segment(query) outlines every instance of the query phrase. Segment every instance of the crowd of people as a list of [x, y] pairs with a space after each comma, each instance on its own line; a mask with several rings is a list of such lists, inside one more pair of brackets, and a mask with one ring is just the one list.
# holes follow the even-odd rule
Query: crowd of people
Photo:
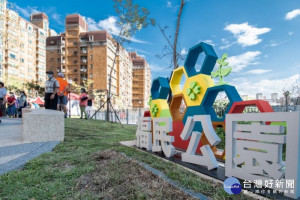
[[[67, 116], [67, 103], [68, 101], [67, 96], [69, 92], [68, 83], [64, 78], [64, 77], [63, 73], [58, 73], [58, 77], [54, 79], [54, 73], [51, 71], [46, 71], [48, 79], [45, 84], [45, 109], [59, 110], [63, 110], [65, 114], [65, 119]], [[87, 91], [83, 88], [81, 88], [81, 94], [79, 98], [80, 104], [79, 102], [80, 107], [81, 119], [83, 118], [88, 119], [88, 115], [86, 109], [88, 106], [88, 102], [92, 100], [88, 98]]]
[[[65, 115], [65, 118], [67, 118], [67, 106], [68, 100], [67, 96], [69, 92], [68, 82], [64, 78], [64, 73], [58, 73], [58, 77], [54, 78], [54, 74], [51, 70], [46, 72], [48, 78], [45, 84], [45, 88], [44, 105], [45, 109], [58, 110], [63, 111]], [[20, 91], [17, 95], [13, 92], [9, 90], [9, 96], [7, 96], [7, 90], [4, 83], [0, 81], [0, 124], [2, 117], [8, 117], [17, 118], [22, 117], [22, 108], [32, 107], [39, 108], [38, 104], [31, 102], [29, 102], [25, 91]], [[79, 98], [79, 102], [81, 118], [88, 119], [87, 107], [91, 106], [92, 102], [84, 88], [81, 89], [81, 94]]]
[[1, 117], [8, 117], [15, 118], [22, 117], [22, 111], [21, 113], [22, 108], [25, 108], [30, 105], [29, 104], [27, 100], [27, 96], [25, 92], [26, 91], [21, 91], [16, 94], [10, 90], [8, 98], [7, 96], [7, 89], [3, 86], [5, 86], [3, 82], [0, 82], [0, 123], [1, 121]]

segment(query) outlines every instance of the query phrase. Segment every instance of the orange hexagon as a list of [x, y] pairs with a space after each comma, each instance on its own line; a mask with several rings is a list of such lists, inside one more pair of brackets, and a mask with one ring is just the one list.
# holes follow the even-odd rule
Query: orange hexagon
[[[172, 100], [170, 106], [170, 111], [173, 121], [182, 121], [183, 118], [187, 108], [185, 100], [183, 94], [173, 95]], [[181, 110], [182, 108], [182, 112]], [[185, 105], [182, 105], [183, 104]]]

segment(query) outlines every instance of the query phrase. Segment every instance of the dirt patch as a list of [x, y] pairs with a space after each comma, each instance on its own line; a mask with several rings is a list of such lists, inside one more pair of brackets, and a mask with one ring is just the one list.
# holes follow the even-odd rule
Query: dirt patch
[[194, 199], [179, 189], [174, 187], [163, 179], [158, 177], [147, 170], [134, 161], [114, 151], [109, 150], [93, 155], [92, 157], [96, 162], [96, 170], [89, 174], [80, 177], [76, 185], [75, 190], [79, 191], [78, 198], [82, 198], [87, 196], [102, 199]]

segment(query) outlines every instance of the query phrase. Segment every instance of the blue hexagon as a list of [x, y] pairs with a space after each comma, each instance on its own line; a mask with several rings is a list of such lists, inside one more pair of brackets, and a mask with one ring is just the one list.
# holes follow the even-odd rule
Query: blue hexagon
[[214, 121], [224, 121], [225, 117], [225, 115], [221, 118], [218, 118], [213, 107], [213, 103], [214, 103], [218, 93], [224, 91], [226, 94], [229, 100], [229, 104], [225, 112], [226, 115], [227, 114], [232, 106], [233, 103], [236, 102], [242, 101], [242, 99], [234, 86], [228, 85], [218, 85], [220, 86], [216, 86], [208, 88], [200, 106], [199, 111], [201, 111], [201, 114], [207, 114], [211, 115], [211, 120]]
[[158, 99], [166, 99], [168, 96], [170, 91], [170, 87], [168, 79], [163, 77], [159, 77], [154, 79], [151, 88], [151, 95], [153, 100]]
[[[218, 58], [212, 46], [203, 42], [201, 42], [191, 48], [190, 48], [185, 61], [184, 66], [188, 76], [190, 77], [193, 76], [200, 74], [212, 75], [211, 74], [211, 73], [215, 65]], [[197, 60], [199, 56], [203, 51], [205, 55], [205, 57], [204, 61], [199, 72], [196, 71], [195, 67]]]

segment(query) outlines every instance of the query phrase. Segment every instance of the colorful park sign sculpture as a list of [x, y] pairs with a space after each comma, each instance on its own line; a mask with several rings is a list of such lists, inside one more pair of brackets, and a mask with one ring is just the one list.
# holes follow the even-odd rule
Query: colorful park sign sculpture
[[[275, 113], [267, 101], [257, 100], [243, 101], [235, 87], [224, 82], [222, 78], [230, 74], [232, 68], [228, 66], [226, 53], [219, 60], [212, 46], [202, 42], [189, 49], [184, 66], [178, 68], [173, 71], [170, 81], [166, 78], [161, 77], [154, 79], [151, 89], [150, 112], [145, 112], [144, 116], [139, 119], [138, 128], [136, 134], [138, 147], [154, 152], [162, 152], [167, 157], [173, 157], [177, 149], [181, 154], [181, 158], [183, 162], [204, 166], [209, 170], [219, 168], [218, 159], [225, 159], [225, 175], [228, 177], [232, 176], [268, 188], [281, 191], [286, 196], [296, 199], [300, 197], [300, 112]], [[219, 118], [214, 110], [213, 105], [220, 92], [225, 92], [229, 100], [229, 104], [225, 112], [226, 116]], [[225, 150], [221, 150], [216, 147], [221, 141], [215, 131], [216, 126], [222, 126], [225, 131]], [[261, 113], [243, 113], [246, 106], [256, 106]], [[202, 53], [206, 56], [199, 71], [195, 67], [198, 57]], [[180, 86], [181, 80], [185, 75], [186, 81], [182, 90]], [[211, 76], [215, 78], [219, 77], [219, 82], [215, 86]], [[283, 160], [283, 144], [286, 144], [285, 160]], [[185, 110], [181, 113], [180, 108], [183, 102], [186, 106]], [[218, 70], [213, 72], [216, 62], [218, 63]], [[171, 91], [172, 96], [169, 104], [168, 99]], [[285, 126], [276, 124], [283, 122]], [[281, 189], [277, 188], [280, 183]]]

